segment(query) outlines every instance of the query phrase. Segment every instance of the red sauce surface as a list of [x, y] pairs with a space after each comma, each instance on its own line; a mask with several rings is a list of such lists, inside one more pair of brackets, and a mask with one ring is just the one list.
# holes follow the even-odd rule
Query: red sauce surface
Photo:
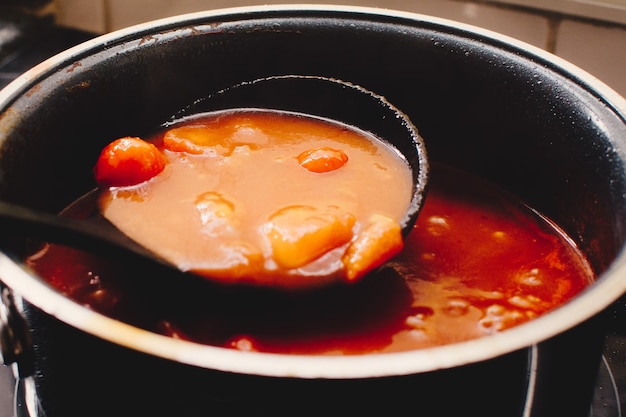
[[127, 283], [134, 279], [125, 275], [125, 267], [72, 249], [50, 245], [29, 259], [29, 264], [58, 289], [78, 302], [103, 313], [155, 332], [207, 344], [245, 350], [305, 354], [356, 354], [410, 350], [467, 340], [498, 332], [532, 319], [571, 299], [592, 281], [593, 275], [583, 256], [565, 235], [551, 223], [514, 199], [464, 173], [435, 166], [426, 200], [414, 229], [407, 239], [403, 252], [379, 271], [352, 285], [340, 285], [316, 291], [282, 292], [248, 289], [240, 293], [231, 289], [216, 290], [206, 294], [194, 294], [193, 303], [176, 298], [166, 305], [161, 301], [153, 302], [140, 291], [129, 290]]

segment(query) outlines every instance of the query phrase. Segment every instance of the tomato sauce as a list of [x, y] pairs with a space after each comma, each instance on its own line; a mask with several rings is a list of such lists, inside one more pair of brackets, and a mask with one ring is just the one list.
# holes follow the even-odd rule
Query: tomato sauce
[[[421, 213], [400, 254], [355, 284], [344, 284], [311, 291], [274, 291], [253, 288], [242, 291], [215, 288], [208, 294], [194, 294], [191, 301], [170, 299], [171, 306], [165, 306], [164, 300], [150, 301], [149, 288], [131, 289], [127, 267], [83, 252], [51, 244], [28, 260], [29, 264], [55, 288], [87, 307], [140, 327], [172, 337], [239, 350], [295, 354], [349, 355], [412, 350], [469, 340], [505, 330], [535, 318], [565, 303], [591, 283], [594, 277], [584, 257], [568, 237], [550, 221], [492, 185], [462, 172], [435, 165], [432, 170], [428, 193]], [[93, 210], [95, 204], [92, 199], [72, 210]]]

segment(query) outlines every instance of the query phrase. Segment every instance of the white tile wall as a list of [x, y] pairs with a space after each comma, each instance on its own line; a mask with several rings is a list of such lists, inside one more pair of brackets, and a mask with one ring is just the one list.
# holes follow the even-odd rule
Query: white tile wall
[[591, 18], [615, 23], [626, 24], [626, 0], [485, 0], [485, 1], [502, 4], [503, 3], [556, 12], [580, 17]]
[[[160, 18], [185, 13], [211, 9], [266, 4], [264, 0], [79, 0], [56, 0], [58, 12], [58, 21], [63, 24], [99, 32], [109, 31]], [[544, 46], [547, 33], [547, 20], [541, 16], [488, 5], [456, 0], [414, 0], [410, 2], [403, 0], [342, 0], [341, 4], [372, 7], [380, 7], [426, 14], [459, 21], [493, 30], [525, 41], [540, 47]], [[307, 3], [329, 4], [337, 4], [337, 1], [329, 0], [313, 1]], [[287, 4], [295, 2], [288, 0], [273, 0], [274, 4]]]
[[589, 72], [626, 97], [626, 28], [618, 27], [608, 27], [595, 24], [568, 20], [564, 20], [559, 27], [559, 34], [556, 45], [555, 53], [565, 59]]
[[57, 16], [57, 21], [61, 24], [76, 28], [99, 33], [103, 33], [109, 30], [108, 23], [109, 19], [106, 12], [106, 0], [55, 0], [55, 4]]
[[[587, 21], [526, 9], [514, 8], [498, 5], [493, 1], [429, 0], [344, 0], [338, 3], [361, 6], [378, 7], [421, 13], [462, 22], [481, 27], [516, 38], [555, 53], [588, 71], [626, 97], [626, 77], [622, 76], [626, 69], [626, 26]], [[101, 33], [160, 18], [185, 13], [211, 9], [263, 4], [268, 2], [260, 0], [54, 0], [58, 23]], [[309, 0], [308, 3], [335, 4], [339, 2], [330, 0]], [[296, 3], [289, 0], [276, 0], [272, 3]]]

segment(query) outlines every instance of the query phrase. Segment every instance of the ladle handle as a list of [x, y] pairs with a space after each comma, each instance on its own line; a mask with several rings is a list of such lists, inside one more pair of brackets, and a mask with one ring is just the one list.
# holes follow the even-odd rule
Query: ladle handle
[[105, 220], [91, 219], [79, 219], [56, 215], [5, 202], [0, 201], [0, 229], [4, 236], [9, 235], [15, 237], [26, 237], [64, 245], [79, 249], [86, 249], [93, 252], [106, 255], [132, 255], [144, 258], [155, 258], [155, 255], [129, 238]]
[[75, 247], [79, 247], [84, 240], [94, 238], [99, 241], [109, 241], [111, 237], [104, 237], [103, 228], [96, 226], [90, 221], [64, 217], [27, 208], [22, 206], [0, 201], [0, 227], [5, 235], [17, 236], [34, 238]]

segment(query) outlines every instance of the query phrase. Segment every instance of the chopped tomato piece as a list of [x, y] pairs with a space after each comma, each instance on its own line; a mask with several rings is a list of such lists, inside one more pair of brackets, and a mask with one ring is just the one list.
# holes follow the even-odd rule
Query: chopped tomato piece
[[230, 201], [225, 198], [219, 193], [213, 191], [209, 191], [199, 195], [196, 199], [195, 204], [200, 216], [201, 221], [203, 225], [220, 222], [224, 219], [232, 218], [235, 211], [235, 205]]
[[163, 145], [165, 149], [174, 152], [181, 152], [198, 155], [206, 154], [227, 155], [231, 153], [236, 146], [245, 145], [251, 148], [256, 148], [267, 144], [270, 139], [254, 122], [244, 118], [240, 120], [226, 120], [222, 123], [194, 124], [173, 128], [167, 131], [163, 137]]
[[402, 237], [402, 233], [401, 226], [391, 218], [381, 215], [373, 215], [367, 228], [361, 233], [357, 237], [349, 246], [343, 258], [343, 262], [346, 269], [346, 277], [348, 281], [354, 281], [359, 279], [372, 270], [398, 254], [403, 249], [404, 243]]
[[100, 186], [132, 186], [147, 181], [162, 172], [166, 164], [166, 158], [156, 146], [137, 137], [123, 137], [112, 142], [104, 148], [99, 157], [94, 168], [94, 172], [96, 181]]
[[266, 227], [266, 235], [272, 247], [274, 260], [281, 266], [290, 269], [300, 267], [316, 259], [331, 250], [339, 247], [349, 242], [353, 236], [352, 228], [356, 220], [353, 215], [337, 210], [330, 210], [321, 211], [309, 206], [293, 206], [282, 209], [272, 216]]
[[220, 145], [224, 139], [232, 135], [232, 127], [228, 126], [220, 128], [216, 127], [212, 128], [204, 125], [190, 125], [171, 129], [164, 134], [163, 139], [163, 145], [165, 149], [175, 152], [183, 152], [191, 154], [205, 154], [209, 149], [214, 148]]
[[329, 172], [340, 168], [345, 165], [348, 160], [348, 156], [343, 151], [334, 149], [327, 147], [318, 147], [302, 152], [297, 158], [300, 165], [304, 168], [312, 172], [319, 173]]

